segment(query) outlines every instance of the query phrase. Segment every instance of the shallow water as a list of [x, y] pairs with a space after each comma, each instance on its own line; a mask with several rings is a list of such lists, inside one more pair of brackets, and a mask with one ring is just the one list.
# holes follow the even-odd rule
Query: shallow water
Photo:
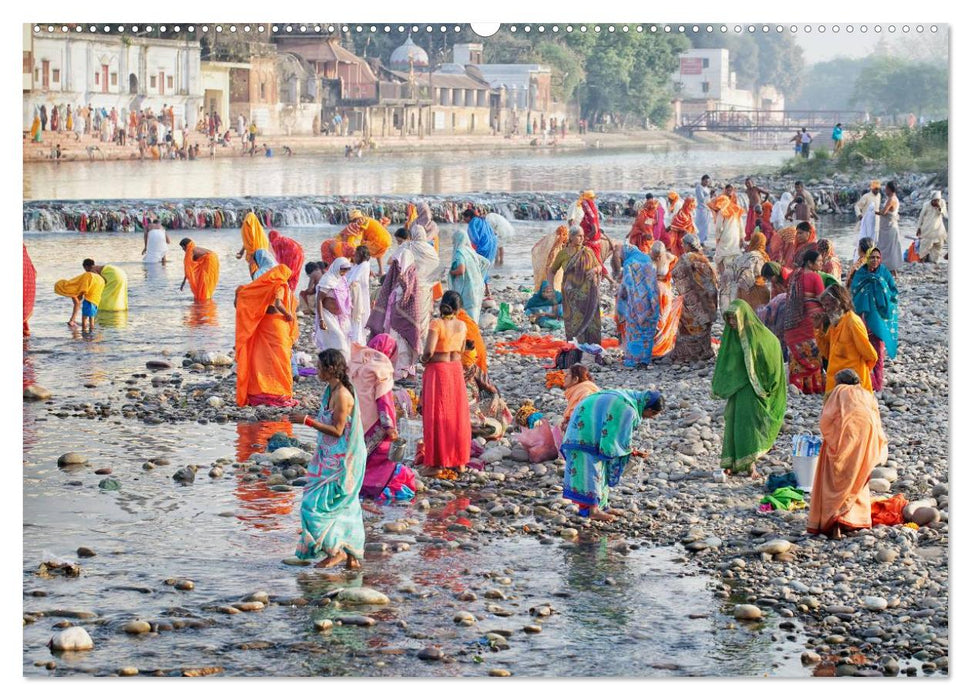
[[[24, 612], [66, 610], [95, 612], [96, 620], [74, 620], [90, 632], [96, 647], [90, 652], [53, 655], [44, 647], [59, 616], [44, 617], [24, 628], [24, 674], [32, 675], [110, 674], [125, 666], [168, 674], [186, 667], [220, 666], [226, 675], [480, 676], [499, 666], [521, 676], [565, 676], [804, 675], [794, 642], [772, 642], [773, 617], [753, 628], [736, 627], [708, 590], [710, 579], [678, 560], [675, 549], [639, 549], [624, 557], [608, 548], [607, 538], [574, 546], [544, 546], [529, 538], [482, 540], [478, 551], [449, 549], [443, 540], [454, 538], [439, 522], [450, 512], [430, 512], [414, 530], [441, 539], [436, 543], [418, 543], [408, 535], [375, 535], [370, 541], [412, 542], [409, 552], [367, 556], [365, 575], [346, 578], [280, 563], [292, 553], [299, 516], [299, 490], [281, 494], [244, 482], [233, 471], [214, 481], [201, 472], [192, 486], [178, 486], [170, 477], [178, 465], [223, 456], [244, 457], [249, 449], [249, 433], [232, 426], [182, 426], [177, 433], [97, 421], [55, 420], [56, 431], [40, 431], [24, 450]], [[325, 608], [323, 593], [336, 587], [364, 583], [397, 597], [387, 609], [370, 612], [379, 622], [372, 628], [339, 627], [325, 636], [313, 630], [313, 620], [360, 611]], [[305, 607], [273, 605], [262, 611], [230, 616], [202, 609], [207, 605], [231, 603], [258, 589], [283, 598], [302, 597], [311, 602]], [[176, 629], [132, 638], [120, 628], [132, 619], [193, 619], [207, 621], [203, 629]], [[92, 465], [70, 473], [55, 466], [65, 433], [84, 448]], [[37, 565], [52, 558], [80, 561], [81, 578], [36, 577]], [[484, 589], [500, 587], [510, 599], [499, 603], [514, 615], [500, 618], [485, 612]], [[542, 634], [523, 634], [522, 625], [533, 623], [528, 608], [549, 602], [558, 614], [541, 620]], [[458, 663], [427, 663], [417, 660], [417, 650], [436, 642]], [[122, 486], [119, 492], [101, 492], [93, 469], [110, 464]], [[493, 652], [483, 640], [486, 631], [513, 630], [509, 651]], [[458, 610], [470, 610], [481, 619], [474, 628], [456, 627], [451, 619]], [[143, 459], [167, 456], [173, 465], [146, 472], [140, 466]], [[180, 592], [163, 583], [168, 578], [190, 578], [195, 590]], [[479, 590], [478, 602], [459, 603], [454, 594], [473, 587]], [[412, 508], [385, 507], [386, 520], [417, 514]], [[511, 584], [500, 585], [483, 577], [488, 571], [510, 576]], [[80, 546], [93, 548], [97, 557], [77, 560], [73, 552]], [[33, 664], [54, 658], [58, 668], [50, 672]], [[419, 594], [395, 594], [405, 584], [416, 585]], [[28, 424], [39, 430], [35, 408], [28, 408]], [[241, 649], [239, 645], [256, 640], [266, 649]]]
[[[662, 181], [679, 180], [694, 181], [709, 169], [715, 178], [781, 165], [792, 153], [786, 149], [761, 151], [697, 149], [623, 151], [590, 149], [579, 151], [465, 151], [370, 154], [361, 159], [324, 156], [202, 159], [197, 161], [140, 161], [24, 163], [23, 199], [155, 198], [326, 195], [449, 194], [471, 192], [541, 192], [589, 189], [635, 191]], [[104, 182], [112, 183], [106, 195]]]

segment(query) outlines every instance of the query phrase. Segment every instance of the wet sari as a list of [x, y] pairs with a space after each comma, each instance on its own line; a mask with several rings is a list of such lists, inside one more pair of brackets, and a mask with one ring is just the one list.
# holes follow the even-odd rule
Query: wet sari
[[624, 260], [622, 280], [617, 303], [617, 316], [624, 321], [623, 343], [624, 347], [624, 366], [631, 367], [651, 362], [660, 312], [660, 297], [656, 271], [650, 259], [637, 251], [632, 255], [626, 255]]
[[715, 271], [705, 254], [689, 251], [680, 257], [671, 274], [673, 285], [683, 301], [676, 342], [671, 357], [672, 361], [678, 363], [689, 363], [706, 360], [714, 355], [711, 345], [711, 328], [717, 316], [718, 293]]
[[[243, 247], [246, 253], [253, 255], [259, 250], [263, 249], [269, 250], [271, 246], [268, 238], [258, 218], [254, 212], [248, 212], [245, 217], [241, 229], [241, 235]], [[252, 277], [259, 266], [255, 261], [249, 263], [249, 269]]]
[[683, 310], [683, 299], [675, 296], [671, 280], [674, 267], [679, 259], [665, 250], [661, 252], [655, 265], [657, 272], [657, 281], [660, 304], [660, 312], [655, 335], [654, 345], [652, 353], [654, 358], [660, 358], [670, 353], [675, 347], [681, 315]]
[[567, 340], [582, 343], [602, 343], [599, 283], [602, 266], [590, 248], [585, 245], [576, 250], [567, 248], [559, 252], [550, 269], [550, 273], [555, 275], [558, 270], [563, 269], [563, 317], [566, 336]]
[[609, 508], [609, 488], [618, 484], [631, 456], [633, 433], [643, 420], [644, 409], [657, 399], [657, 392], [608, 390], [595, 393], [580, 401], [570, 419], [560, 450], [566, 462], [564, 474], [564, 498], [571, 500], [584, 508], [595, 506], [603, 510]]
[[628, 236], [630, 244], [646, 254], [654, 243], [654, 231], [659, 212], [657, 200], [651, 199], [646, 202], [638, 212]]
[[891, 359], [896, 358], [898, 338], [898, 312], [897, 297], [898, 291], [893, 276], [882, 264], [873, 272], [865, 265], [856, 270], [852, 277], [851, 291], [854, 308], [866, 326], [869, 340], [878, 354], [878, 358], [872, 372], [872, 383], [875, 391], [883, 391], [884, 361], [887, 356]]
[[669, 228], [670, 236], [670, 240], [669, 251], [676, 256], [680, 256], [685, 252], [682, 242], [684, 235], [697, 233], [697, 229], [694, 222], [694, 215], [696, 204], [694, 197], [687, 197], [684, 201], [684, 203], [675, 215]]
[[[458, 292], [462, 299], [462, 306], [474, 322], [478, 323], [485, 294], [485, 281], [490, 264], [489, 260], [474, 250], [467, 233], [459, 229], [453, 233], [453, 255], [449, 278], [449, 289]], [[462, 274], [457, 276], [450, 274], [460, 266], [464, 268]]]
[[734, 316], [738, 329], [733, 328], [726, 322], [712, 381], [712, 390], [715, 396], [727, 400], [724, 416], [725, 425], [720, 466], [737, 474], [749, 471], [757, 460], [771, 449], [782, 426], [786, 409], [786, 378], [781, 348], [775, 336], [758, 319], [749, 305], [741, 300], [734, 300], [725, 313], [725, 317]]
[[287, 266], [292, 272], [288, 285], [294, 293], [299, 281], [300, 272], [303, 268], [304, 258], [304, 251], [298, 242], [290, 238], [283, 236], [276, 230], [271, 230], [268, 236], [274, 256], [279, 263]]
[[194, 258], [195, 242], [190, 241], [186, 247], [184, 261], [184, 274], [189, 284], [195, 301], [199, 302], [211, 300], [219, 280], [219, 258], [215, 252], [209, 251], [198, 259]]
[[825, 392], [825, 383], [822, 367], [822, 357], [817, 346], [813, 318], [817, 314], [822, 313], [822, 308], [818, 301], [818, 296], [824, 291], [824, 284], [819, 274], [799, 267], [790, 277], [786, 307], [785, 332], [784, 339], [788, 350], [789, 360], [789, 382], [795, 386], [804, 394], [816, 394]]
[[[301, 503], [301, 533], [295, 555], [304, 560], [337, 555], [343, 552], [359, 560], [363, 559], [365, 535], [362, 511], [359, 496], [363, 482], [367, 454], [357, 398], [341, 437], [334, 437], [317, 430], [317, 448], [307, 468], [307, 479]], [[316, 420], [322, 423], [332, 423], [333, 414], [329, 407], [331, 388], [327, 385]]]

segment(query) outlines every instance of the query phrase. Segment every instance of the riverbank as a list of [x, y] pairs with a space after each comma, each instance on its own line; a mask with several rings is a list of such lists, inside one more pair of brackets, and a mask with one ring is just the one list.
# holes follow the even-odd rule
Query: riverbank
[[[583, 558], [607, 556], [616, 563], [639, 557], [643, 548], [675, 547], [673, 562], [718, 577], [714, 593], [730, 614], [736, 603], [758, 606], [761, 621], [737, 624], [741, 635], [765, 637], [772, 645], [798, 642], [805, 647], [801, 662], [816, 675], [948, 674], [948, 328], [948, 266], [907, 265], [900, 274], [900, 353], [886, 369], [886, 389], [878, 395], [891, 458], [870, 483], [874, 494], [902, 493], [910, 502], [924, 500], [939, 520], [917, 529], [879, 526], [836, 542], [805, 534], [806, 511], [759, 512], [762, 485], [745, 478], [721, 479], [716, 468], [721, 447], [723, 402], [709, 398], [713, 362], [678, 368], [662, 362], [634, 371], [620, 367], [618, 351], [608, 351], [610, 365], [593, 369], [600, 387], [657, 388], [665, 393], [669, 409], [636, 433], [634, 448], [651, 453], [645, 462], [635, 458], [610, 501], [627, 515], [610, 524], [579, 518], [576, 506], [562, 499], [562, 459], [530, 465], [510, 438], [488, 445], [483, 458], [488, 467], [453, 481], [424, 482], [412, 509], [383, 507], [379, 518], [368, 517], [369, 545], [365, 576], [374, 559], [404, 568], [411, 547], [427, 552], [480, 551], [489, 543], [513, 549], [521, 536]], [[488, 668], [503, 676], [504, 660], [539, 642], [571, 605], [569, 589], [551, 592], [513, 566], [461, 575], [481, 575], [478, 588], [463, 580], [426, 579], [387, 591], [396, 607], [424, 595], [436, 601], [404, 654], [434, 665], [454, 660], [472, 665], [480, 649], [489, 648]], [[109, 395], [90, 402], [48, 400], [47, 420], [119, 420], [132, 425], [224, 424], [281, 419], [281, 410], [234, 406], [235, 384], [228, 348], [186, 348], [186, 358], [157, 358], [151, 369], [111, 380]], [[291, 505], [288, 524], [295, 526], [306, 455], [276, 462], [263, 454], [229, 456], [210, 462], [164, 463], [148, 452], [129, 456], [141, 464], [116, 473], [124, 494], [137, 474], [168, 479], [177, 474], [194, 489], [225, 477], [262, 486]], [[544, 388], [543, 360], [496, 353], [496, 342], [516, 338], [519, 332], [486, 333], [491, 377], [513, 410], [529, 398], [553, 416], [566, 407], [562, 390]], [[774, 448], [760, 464], [763, 473], [788, 471], [792, 435], [817, 431], [822, 398], [790, 394], [786, 422]], [[259, 609], [208, 589], [204, 595], [180, 597], [176, 618], [209, 620], [202, 625], [245, 625], [245, 612]], [[365, 625], [412, 627], [414, 620], [386, 613], [385, 602], [367, 610], [367, 620], [326, 605], [318, 619]], [[503, 276], [501, 268], [494, 273], [494, 296], [512, 305], [513, 319], [530, 332], [521, 313], [526, 276]], [[287, 596], [272, 590], [248, 596], [259, 605], [302, 607], [311, 596]], [[296, 394], [306, 410], [316, 410], [321, 384], [312, 377], [298, 382]], [[314, 351], [304, 318], [298, 350]], [[148, 622], [149, 633], [165, 632], [165, 619]], [[483, 329], [494, 323], [495, 310], [484, 314]], [[42, 624], [45, 616], [30, 614], [25, 623]], [[346, 627], [341, 639], [350, 644], [356, 633]], [[613, 323], [605, 317], [605, 336], [613, 335]], [[328, 584], [333, 588], [345, 580], [338, 573]], [[379, 577], [367, 585], [388, 589]], [[608, 573], [600, 584], [610, 588], [613, 575]], [[686, 624], [673, 618], [665, 626]]]
[[[646, 151], [698, 147], [739, 148], [746, 149], [752, 147], [746, 140], [723, 135], [702, 133], [691, 139], [668, 131], [652, 130], [636, 131], [601, 133], [591, 132], [581, 135], [574, 133], [556, 137], [479, 135], [407, 136], [374, 137], [375, 148], [363, 150], [363, 159], [375, 154], [394, 153], [469, 151], [473, 152], [523, 150], [527, 151], [638, 148]], [[51, 162], [51, 145], [60, 144], [62, 151], [61, 161], [118, 161], [139, 160], [138, 146], [106, 144], [93, 136], [79, 136], [69, 133], [53, 134], [44, 131], [44, 143], [35, 143], [25, 140], [23, 144], [23, 162]], [[296, 135], [258, 137], [257, 146], [269, 145], [275, 158], [287, 158], [284, 146], [291, 148], [293, 156], [315, 156], [344, 157], [346, 145], [359, 143], [360, 137]], [[233, 146], [216, 146], [213, 158], [250, 158], [249, 154], [242, 154], [239, 140], [234, 140]], [[189, 144], [200, 146], [200, 160], [210, 159], [207, 136], [193, 131], [188, 137]], [[266, 158], [264, 154], [258, 153], [253, 158]]]

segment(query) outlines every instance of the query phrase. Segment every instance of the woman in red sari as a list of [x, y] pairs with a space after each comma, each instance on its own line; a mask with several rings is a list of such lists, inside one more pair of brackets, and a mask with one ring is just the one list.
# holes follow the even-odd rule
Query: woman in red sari
[[685, 198], [683, 205], [674, 218], [669, 229], [670, 239], [669, 249], [672, 254], [679, 257], [684, 254], [683, 237], [688, 234], [695, 234], [697, 231], [694, 221], [694, 212], [696, 208], [696, 199], [690, 196]]
[[298, 404], [292, 397], [293, 387], [291, 363], [292, 348], [298, 336], [298, 329], [295, 317], [296, 303], [288, 285], [291, 272], [285, 265], [277, 265], [250, 283], [236, 288], [236, 321], [237, 405], [263, 405], [290, 407]]
[[304, 251], [298, 242], [290, 238], [283, 236], [276, 230], [271, 230], [268, 235], [274, 256], [278, 263], [285, 265], [291, 270], [291, 276], [288, 282], [291, 292], [295, 292], [304, 260]]
[[768, 249], [769, 256], [771, 260], [778, 263], [784, 268], [791, 271], [795, 267], [794, 263], [797, 245], [796, 242], [796, 227], [790, 226], [777, 231], [770, 243]]
[[824, 312], [818, 298], [825, 288], [819, 273], [819, 253], [813, 249], [803, 255], [802, 265], [790, 276], [785, 311], [785, 332], [784, 337], [789, 356], [789, 382], [805, 394], [825, 393], [825, 383], [822, 367], [822, 357], [816, 344], [814, 328], [814, 316]]
[[455, 317], [456, 310], [443, 300], [439, 307], [441, 318], [431, 320], [424, 350], [420, 360], [425, 365], [421, 397], [425, 475], [432, 478], [451, 477], [450, 471], [463, 472], [471, 457], [471, 420], [461, 356], [465, 349], [466, 325]]
[[809, 221], [802, 221], [796, 227], [796, 238], [795, 242], [796, 246], [793, 258], [792, 268], [796, 268], [802, 266], [802, 261], [807, 252], [817, 250], [817, 238], [815, 228]]
[[831, 275], [839, 280], [842, 280], [842, 266], [839, 258], [835, 255], [831, 241], [828, 239], [820, 239], [817, 245], [817, 249], [820, 254], [821, 271]]
[[648, 194], [644, 204], [639, 211], [628, 235], [629, 243], [638, 248], [641, 252], [648, 253], [654, 242], [654, 232], [659, 213], [658, 201], [654, 199], [653, 194]]
[[23, 245], [23, 337], [28, 337], [30, 333], [28, 322], [34, 307], [36, 292], [36, 271], [29, 256], [25, 245]]

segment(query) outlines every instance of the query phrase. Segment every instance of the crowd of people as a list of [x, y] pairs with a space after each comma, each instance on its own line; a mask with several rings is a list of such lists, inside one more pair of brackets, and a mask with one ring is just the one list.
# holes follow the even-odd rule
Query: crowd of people
[[[885, 362], [897, 354], [897, 270], [903, 265], [894, 183], [877, 183], [859, 200], [859, 256], [844, 272], [829, 240], [817, 238], [815, 204], [801, 183], [778, 199], [748, 178], [741, 193], [730, 184], [715, 192], [707, 174], [690, 195], [646, 196], [624, 241], [613, 241], [601, 230], [595, 192], [582, 192], [566, 224], [540, 239], [532, 248], [534, 294], [525, 307], [543, 328], [562, 328], [568, 348], [579, 349], [563, 367], [567, 412], [556, 428], [559, 449], [566, 461], [563, 494], [593, 519], [613, 520], [608, 497], [632, 455], [636, 427], [665, 409], [661, 393], [600, 389], [578, 351], [600, 357], [611, 326], [603, 320], [604, 292], [614, 295], [616, 328], [625, 367], [645, 366], [663, 357], [674, 363], [707, 363], [716, 355], [711, 392], [726, 401], [720, 466], [726, 473], [757, 476], [756, 462], [773, 447], [781, 428], [790, 391], [826, 395], [821, 426], [825, 442], [813, 494], [812, 530], [838, 536], [841, 528], [864, 527], [865, 476], [887, 453], [873, 392], [882, 389]], [[298, 557], [356, 568], [363, 557], [364, 533], [359, 497], [390, 499], [414, 495], [415, 472], [402, 461], [398, 421], [422, 418], [422, 437], [415, 460], [426, 478], [457, 479], [475, 460], [475, 437], [499, 438], [516, 423], [532, 428], [536, 410], [514, 415], [489, 376], [489, 360], [480, 325], [491, 273], [514, 230], [506, 218], [470, 205], [453, 235], [450, 260], [441, 258], [440, 232], [427, 203], [410, 204], [405, 224], [391, 233], [387, 222], [353, 210], [346, 228], [320, 245], [320, 261], [307, 261], [301, 244], [265, 226], [254, 212], [245, 216], [237, 259], [246, 259], [251, 281], [236, 290], [236, 403], [295, 409], [294, 377], [300, 375], [295, 353], [301, 316], [312, 320], [312, 338], [318, 352], [316, 371], [325, 388], [316, 416], [293, 412], [290, 419], [317, 432], [303, 499]], [[80, 277], [56, 283], [55, 293], [73, 299], [72, 325], [79, 309], [87, 331], [100, 311], [127, 307], [127, 282], [119, 269], [86, 259]], [[219, 255], [184, 237], [184, 280], [196, 301], [210, 300], [219, 280]], [[916, 259], [937, 262], [942, 253], [946, 204], [935, 192], [918, 222]], [[166, 263], [168, 235], [155, 221], [144, 233], [145, 262]], [[25, 336], [28, 332], [27, 285], [29, 259], [25, 246]], [[711, 335], [719, 316], [725, 323], [719, 340]], [[301, 270], [307, 275], [307, 287], [298, 291]]]

